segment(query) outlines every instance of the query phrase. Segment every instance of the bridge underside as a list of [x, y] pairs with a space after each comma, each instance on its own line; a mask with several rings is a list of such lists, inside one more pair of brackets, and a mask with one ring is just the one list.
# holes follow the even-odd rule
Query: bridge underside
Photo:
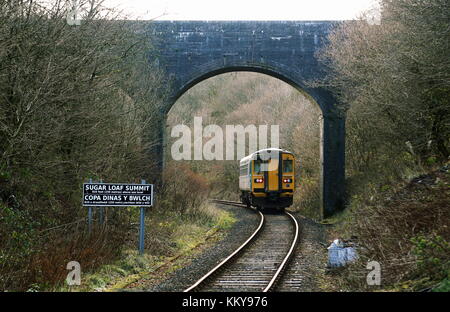
[[311, 87], [308, 82], [323, 78], [326, 72], [317, 61], [315, 54], [326, 41], [326, 37], [337, 22], [202, 22], [163, 22], [151, 23], [157, 49], [157, 54], [151, 56], [151, 61], [156, 63], [165, 73], [171, 90], [161, 114], [160, 143], [156, 151], [163, 165], [163, 140], [166, 116], [173, 104], [182, 94], [201, 81], [216, 75], [233, 71], [250, 71], [264, 73], [282, 80], [308, 95], [321, 109], [323, 117], [321, 132], [321, 202], [323, 214], [326, 217], [342, 207], [343, 203], [345, 179], [344, 169], [345, 141], [345, 115], [335, 108], [336, 100], [330, 92], [322, 88]]

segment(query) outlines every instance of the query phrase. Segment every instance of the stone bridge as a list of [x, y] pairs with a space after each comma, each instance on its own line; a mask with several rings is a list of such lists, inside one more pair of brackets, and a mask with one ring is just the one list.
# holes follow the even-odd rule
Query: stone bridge
[[[158, 54], [151, 58], [165, 71], [170, 91], [169, 97], [164, 108], [160, 136], [162, 143], [166, 116], [172, 106], [182, 94], [201, 81], [219, 74], [235, 71], [249, 71], [263, 73], [281, 79], [305, 94], [320, 107], [323, 118], [321, 133], [321, 203], [324, 216], [329, 216], [343, 205], [345, 174], [344, 166], [345, 142], [345, 116], [337, 111], [335, 106], [336, 100], [330, 92], [322, 88], [312, 87], [306, 82], [324, 77], [326, 71], [319, 63], [315, 56], [316, 51], [326, 42], [326, 36], [337, 22], [282, 21], [159, 21], [151, 23], [154, 41]], [[163, 162], [163, 142], [156, 151]], [[301, 159], [302, 155], [296, 155]]]

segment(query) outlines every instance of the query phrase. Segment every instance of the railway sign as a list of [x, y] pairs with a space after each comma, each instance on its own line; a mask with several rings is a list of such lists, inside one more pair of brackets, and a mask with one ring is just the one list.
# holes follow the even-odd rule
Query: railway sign
[[143, 184], [99, 183], [83, 183], [83, 206], [94, 207], [132, 206], [141, 207], [151, 207], [153, 204], [153, 184]]

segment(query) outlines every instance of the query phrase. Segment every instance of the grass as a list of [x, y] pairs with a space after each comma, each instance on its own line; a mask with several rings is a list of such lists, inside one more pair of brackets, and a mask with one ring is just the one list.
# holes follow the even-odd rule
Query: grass
[[192, 254], [196, 248], [203, 245], [207, 240], [218, 236], [231, 227], [236, 220], [230, 213], [218, 209], [212, 205], [206, 203], [196, 215], [183, 215], [169, 212], [150, 214], [146, 220], [146, 227], [148, 231], [147, 242], [156, 242], [155, 238], [160, 234], [159, 243], [151, 249], [146, 243], [146, 251], [143, 255], [139, 255], [136, 249], [129, 248], [123, 251], [122, 256], [114, 263], [102, 266], [94, 272], [82, 272], [81, 286], [73, 286], [61, 285], [51, 290], [56, 291], [82, 292], [97, 291], [112, 291], [125, 288], [152, 275], [159, 276], [180, 268], [179, 260]]

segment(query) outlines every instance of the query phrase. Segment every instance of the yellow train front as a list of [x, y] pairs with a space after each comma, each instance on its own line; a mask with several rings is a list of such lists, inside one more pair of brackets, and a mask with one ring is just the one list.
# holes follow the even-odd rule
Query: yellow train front
[[294, 173], [295, 156], [290, 152], [285, 150], [273, 148], [260, 150], [241, 159], [240, 164], [240, 169], [239, 186], [241, 193], [241, 202], [248, 206], [253, 206], [260, 210], [264, 208], [274, 208], [282, 210], [292, 205], [293, 201], [293, 195], [295, 188], [295, 178]]

